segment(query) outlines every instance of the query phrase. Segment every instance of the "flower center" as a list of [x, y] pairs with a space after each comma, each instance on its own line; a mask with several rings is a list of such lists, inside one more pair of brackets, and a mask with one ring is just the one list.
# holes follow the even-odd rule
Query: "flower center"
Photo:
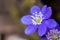
[[41, 20], [42, 19], [38, 17], [37, 19], [36, 17], [36, 21], [38, 24]]
[[56, 39], [54, 40], [58, 39], [58, 36], [57, 35], [53, 35], [53, 39]]
[[35, 12], [34, 15], [35, 16], [31, 16], [32, 18], [32, 23], [35, 25], [39, 24], [37, 25], [41, 24], [41, 23], [43, 19], [43, 15], [40, 11], [39, 13]]

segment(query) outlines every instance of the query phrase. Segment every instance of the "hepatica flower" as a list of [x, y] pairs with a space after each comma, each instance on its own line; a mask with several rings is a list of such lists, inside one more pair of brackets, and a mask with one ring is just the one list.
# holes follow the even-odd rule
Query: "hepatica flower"
[[59, 29], [53, 29], [52, 31], [51, 29], [49, 33], [48, 31], [48, 34], [46, 36], [48, 40], [60, 40], [60, 31], [57, 30]]
[[30, 13], [30, 15], [26, 15], [21, 18], [21, 22], [26, 25], [28, 26], [25, 30], [25, 34], [30, 35], [28, 34], [33, 34], [38, 28], [38, 35], [41, 36], [43, 36], [46, 32], [48, 27], [49, 28], [55, 28], [57, 25], [56, 21], [54, 19], [50, 19], [51, 14], [52, 16], [52, 11], [51, 7], [47, 7], [47, 5], [44, 5], [41, 10], [40, 7], [35, 5], [36, 6], [32, 6], [30, 10], [31, 15]]

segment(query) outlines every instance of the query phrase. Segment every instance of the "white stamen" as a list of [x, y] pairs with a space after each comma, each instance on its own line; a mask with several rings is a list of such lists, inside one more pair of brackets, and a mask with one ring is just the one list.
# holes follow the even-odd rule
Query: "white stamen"
[[33, 14], [34, 14], [34, 13], [33, 12]]
[[40, 11], [39, 14], [41, 18], [43, 15]]
[[33, 16], [30, 16], [34, 19], [37, 19]]
[[36, 11], [35, 13], [37, 13]]
[[36, 25], [36, 22], [33, 20], [32, 19], [33, 23], [34, 24]]
[[[37, 25], [41, 24], [41, 23], [43, 19], [43, 15], [40, 11], [39, 13], [36, 12], [32, 14], [35, 14], [35, 16], [30, 16], [33, 18], [32, 22], [34, 25], [39, 24]], [[41, 19], [39, 23], [36, 21], [34, 21], [38, 18], [40, 18]]]

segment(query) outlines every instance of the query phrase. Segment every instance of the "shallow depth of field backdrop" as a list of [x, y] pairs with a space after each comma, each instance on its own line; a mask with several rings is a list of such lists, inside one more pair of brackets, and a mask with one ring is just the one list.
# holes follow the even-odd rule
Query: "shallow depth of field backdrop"
[[21, 23], [20, 18], [25, 15], [28, 14], [29, 14], [30, 7], [34, 6], [32, 5], [37, 5], [41, 7], [45, 4], [47, 4], [47, 5], [52, 7], [52, 12], [53, 10], [52, 14], [53, 13], [51, 18], [55, 19], [60, 25], [60, 0], [52, 0], [54, 1], [50, 0], [0, 0], [0, 39], [3, 40], [4, 39], [5, 40], [6, 37], [10, 35], [14, 35], [12, 34], [20, 36], [22, 39], [31, 40], [41, 40], [39, 39], [43, 37], [39, 37], [37, 34], [37, 32], [33, 33], [35, 34], [30, 35], [26, 35], [25, 36], [24, 31], [26, 27], [26, 26]]

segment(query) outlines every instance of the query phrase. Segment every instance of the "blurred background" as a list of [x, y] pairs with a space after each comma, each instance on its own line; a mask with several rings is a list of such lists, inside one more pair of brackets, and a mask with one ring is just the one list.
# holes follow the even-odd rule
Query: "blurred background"
[[53, 10], [51, 18], [55, 19], [60, 25], [60, 0], [0, 0], [0, 40], [40, 40], [41, 37], [38, 36], [36, 31], [34, 34], [30, 35], [26, 35], [25, 36], [24, 31], [26, 27], [26, 26], [21, 23], [20, 18], [25, 15], [29, 13], [30, 6], [31, 8], [33, 5], [37, 5], [41, 7], [46, 4], [47, 4], [47, 5], [52, 7], [52, 12]]

